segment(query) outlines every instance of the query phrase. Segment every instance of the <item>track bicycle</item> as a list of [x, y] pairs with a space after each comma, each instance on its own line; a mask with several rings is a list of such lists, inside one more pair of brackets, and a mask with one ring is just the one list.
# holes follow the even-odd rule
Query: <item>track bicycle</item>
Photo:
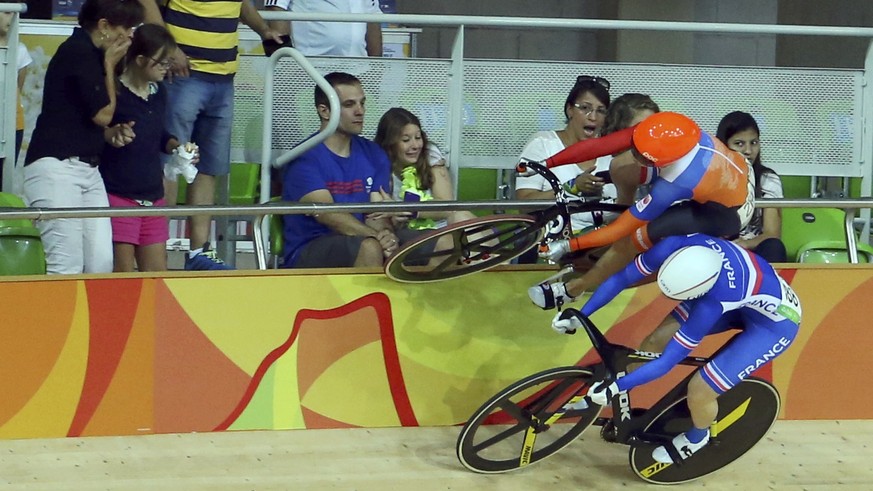
[[[575, 309], [569, 308], [562, 312], [562, 317], [577, 316], [602, 361], [592, 366], [570, 366], [553, 368], [531, 375], [503, 389], [476, 410], [461, 430], [456, 447], [457, 456], [464, 467], [478, 473], [501, 473], [519, 469], [543, 460], [571, 443], [592, 425], [601, 427], [601, 437], [607, 441], [628, 446], [630, 466], [635, 474], [645, 481], [656, 484], [675, 484], [694, 480], [719, 470], [743, 455], [765, 436], [776, 420], [780, 409], [780, 397], [774, 386], [767, 381], [753, 377], [746, 378], [718, 398], [718, 416], [710, 429], [711, 437], [708, 445], [684, 460], [670, 443], [673, 437], [691, 428], [691, 417], [686, 401], [688, 384], [695, 370], [648, 409], [632, 408], [631, 392], [616, 395], [611, 402], [612, 416], [600, 417], [602, 407], [591, 402], [586, 393], [592, 383], [627, 371], [628, 365], [653, 360], [660, 354], [637, 351], [628, 347], [610, 343], [592, 321]], [[667, 464], [656, 462], [652, 456], [653, 449], [664, 444], [675, 463]], [[688, 356], [679, 364], [694, 367], [702, 367], [710, 358]]]
[[[411, 241], [392, 255], [385, 264], [385, 274], [392, 279], [401, 282], [429, 282], [445, 280], [487, 270], [516, 258], [538, 244], [543, 247], [550, 241], [558, 239], [568, 239], [572, 237], [571, 216], [578, 213], [593, 213], [600, 217], [605, 212], [621, 213], [628, 206], [603, 202], [598, 199], [585, 199], [566, 192], [557, 178], [545, 165], [535, 162], [524, 162], [518, 165], [521, 172], [528, 168], [543, 176], [550, 185], [556, 196], [554, 206], [527, 214], [499, 214], [463, 221], [425, 234]], [[592, 251], [581, 251], [562, 257], [561, 266], [574, 262], [584, 262], [586, 254]]]

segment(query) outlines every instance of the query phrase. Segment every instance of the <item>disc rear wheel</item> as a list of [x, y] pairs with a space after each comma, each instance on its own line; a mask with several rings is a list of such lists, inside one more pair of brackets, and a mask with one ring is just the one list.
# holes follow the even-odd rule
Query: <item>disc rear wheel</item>
[[[651, 456], [657, 444], [634, 444], [629, 453], [630, 464], [634, 472], [645, 481], [657, 484], [675, 484], [694, 480], [719, 470], [742, 456], [767, 434], [778, 416], [780, 408], [780, 397], [775, 388], [768, 382], [752, 377], [745, 379], [718, 398], [719, 411], [709, 444], [701, 449], [680, 465], [657, 463]], [[688, 430], [691, 426], [691, 417], [684, 397], [659, 415], [645, 428], [645, 432], [672, 437]]]

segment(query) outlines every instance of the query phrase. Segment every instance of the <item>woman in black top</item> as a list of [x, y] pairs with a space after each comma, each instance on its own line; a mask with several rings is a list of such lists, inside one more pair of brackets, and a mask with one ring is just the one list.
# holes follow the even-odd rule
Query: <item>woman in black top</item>
[[[25, 161], [24, 193], [29, 205], [35, 207], [108, 207], [105, 189], [97, 167], [105, 142], [119, 147], [133, 140], [134, 130], [129, 124], [119, 124], [106, 128], [112, 121], [116, 105], [115, 69], [130, 45], [133, 28], [141, 23], [144, 15], [142, 6], [137, 0], [86, 0], [79, 13], [79, 26], [61, 45], [47, 67], [41, 112], [35, 126]], [[112, 251], [110, 222], [108, 218], [58, 219], [38, 222], [46, 254], [47, 272], [51, 274], [74, 273], [99, 273], [112, 271]]]

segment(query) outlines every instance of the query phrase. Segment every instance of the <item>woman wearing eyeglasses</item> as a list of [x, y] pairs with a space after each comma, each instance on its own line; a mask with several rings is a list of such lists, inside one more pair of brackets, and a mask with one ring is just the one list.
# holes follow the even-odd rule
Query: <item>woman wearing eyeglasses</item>
[[[172, 154], [180, 145], [179, 141], [165, 130], [164, 123], [167, 101], [166, 91], [159, 84], [165, 77], [171, 65], [170, 55], [176, 51], [177, 43], [165, 27], [154, 24], [145, 24], [136, 29], [132, 43], [125, 57], [124, 69], [119, 78], [117, 106], [112, 123], [127, 122], [136, 134], [130, 143], [120, 148], [106, 147], [101, 157], [100, 169], [108, 195], [109, 206], [116, 207], [164, 206], [163, 170], [160, 153]], [[116, 217], [111, 218], [114, 259], [114, 271], [163, 271], [167, 269], [166, 244], [168, 237], [168, 220], [166, 216]]]
[[[115, 70], [130, 46], [133, 28], [143, 22], [143, 6], [138, 2], [111, 0], [86, 0], [78, 15], [79, 27], [59, 46], [46, 71], [41, 110], [33, 132], [25, 161], [24, 192], [29, 206], [51, 208], [106, 207], [108, 203], [105, 189], [98, 168], [105, 143], [120, 146], [129, 142], [131, 137], [128, 125], [116, 124], [103, 131], [112, 122], [116, 107], [116, 91]], [[111, 227], [109, 218], [76, 218], [38, 221], [45, 253], [48, 274], [104, 273], [112, 271]]]
[[[578, 142], [599, 137], [603, 128], [610, 103], [609, 92], [609, 82], [602, 77], [580, 76], [566, 98], [563, 108], [566, 124], [564, 129], [558, 130], [540, 131], [532, 135], [522, 151], [520, 158], [539, 162]], [[608, 171], [610, 158], [604, 158], [558, 167], [553, 170], [557, 178], [572, 192], [588, 196], [601, 196], [615, 198], [615, 188], [610, 184], [605, 184], [603, 179], [594, 175], [597, 171]], [[547, 181], [539, 175], [516, 178], [515, 196], [520, 200], [551, 199], [555, 197]], [[572, 228], [575, 234], [602, 223], [602, 217], [596, 217], [591, 214], [577, 214], [572, 217]], [[521, 257], [520, 262], [536, 262], [536, 250]]]

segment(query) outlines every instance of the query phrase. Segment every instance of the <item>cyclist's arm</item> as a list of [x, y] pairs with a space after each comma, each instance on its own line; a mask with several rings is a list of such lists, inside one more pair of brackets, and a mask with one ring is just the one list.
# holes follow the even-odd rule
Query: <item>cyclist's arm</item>
[[607, 136], [580, 141], [568, 147], [545, 160], [548, 168], [574, 163], [589, 161], [603, 156], [610, 155], [624, 151], [632, 147], [633, 126], [626, 129], [612, 133]]
[[606, 226], [589, 233], [570, 239], [570, 250], [574, 251], [602, 246], [611, 244], [622, 238], [630, 235], [644, 224], [658, 217], [676, 201], [689, 198], [692, 194], [683, 188], [663, 180], [659, 180], [648, 195], [620, 215], [618, 219]]
[[660, 357], [644, 364], [625, 377], [618, 379], [617, 384], [620, 391], [626, 391], [659, 378], [667, 373], [688, 355], [696, 347], [711, 328], [715, 319], [719, 319], [723, 313], [722, 306], [717, 300], [705, 297], [695, 301], [688, 319], [668, 343]]
[[682, 246], [683, 237], [674, 236], [664, 239], [647, 252], [640, 254], [622, 270], [608, 278], [599, 286], [581, 309], [582, 313], [589, 317], [613, 299], [623, 290], [656, 272], [670, 254]]

